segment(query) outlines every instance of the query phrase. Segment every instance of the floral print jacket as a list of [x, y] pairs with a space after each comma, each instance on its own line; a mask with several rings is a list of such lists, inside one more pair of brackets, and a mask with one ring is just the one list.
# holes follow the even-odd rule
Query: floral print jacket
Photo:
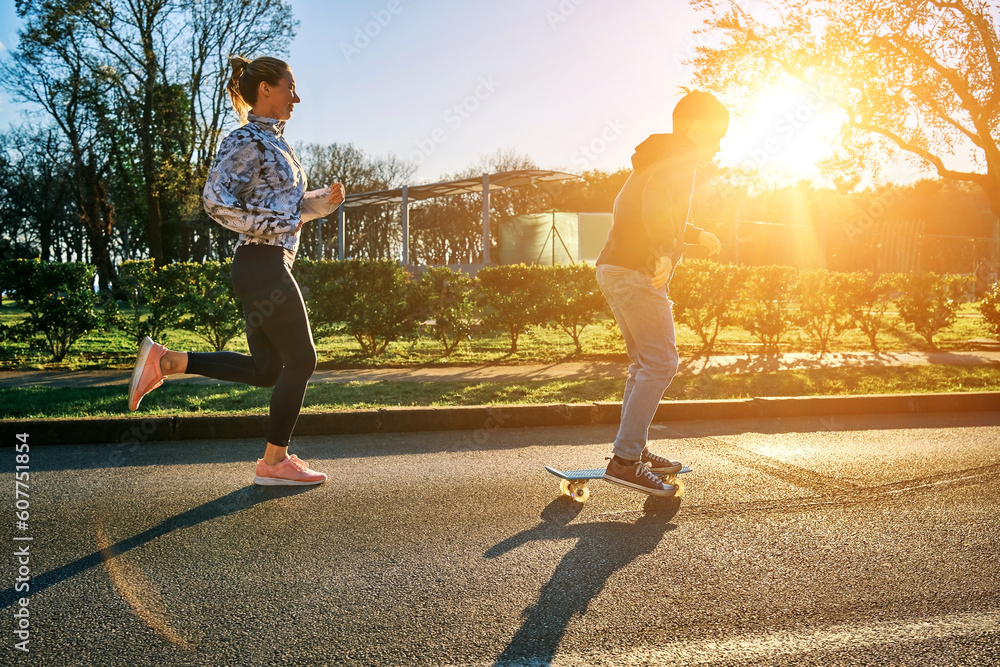
[[337, 208], [328, 203], [329, 187], [308, 192], [305, 172], [291, 147], [283, 136], [284, 122], [250, 114], [246, 124], [232, 132], [223, 140], [203, 191], [203, 204], [209, 216], [223, 226], [240, 234], [237, 247], [248, 244], [274, 245], [296, 252], [298, 244], [300, 223], [331, 214]]

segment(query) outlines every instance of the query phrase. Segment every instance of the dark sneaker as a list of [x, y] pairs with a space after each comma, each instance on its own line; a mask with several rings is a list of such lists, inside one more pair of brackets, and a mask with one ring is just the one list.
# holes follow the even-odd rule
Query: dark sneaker
[[655, 454], [645, 448], [641, 455], [641, 462], [648, 464], [651, 471], [658, 475], [670, 475], [675, 474], [682, 469], [682, 463], [673, 461]]
[[651, 495], [661, 497], [673, 497], [676, 491], [675, 487], [664, 483], [650, 469], [647, 465], [640, 461], [633, 464], [623, 464], [611, 459], [604, 475], [605, 481]]

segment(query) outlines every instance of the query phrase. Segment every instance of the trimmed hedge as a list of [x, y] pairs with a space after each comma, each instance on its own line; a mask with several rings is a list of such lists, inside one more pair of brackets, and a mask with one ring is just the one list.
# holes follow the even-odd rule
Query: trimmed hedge
[[711, 353], [718, 335], [722, 329], [739, 323], [741, 301], [750, 268], [736, 265], [726, 265], [706, 260], [687, 260], [677, 266], [670, 284], [670, 297], [674, 304], [673, 311], [676, 321], [689, 327], [699, 336], [703, 344], [701, 353], [707, 356]]
[[902, 283], [900, 274], [887, 274], [877, 275], [870, 271], [844, 274], [841, 283], [841, 300], [851, 326], [863, 332], [868, 338], [872, 351], [876, 354], [880, 353], [876, 336], [892, 328], [887, 313], [894, 293]]
[[19, 307], [27, 313], [27, 318], [18, 324], [4, 327], [0, 339], [25, 342], [34, 347], [39, 347], [50, 353], [54, 361], [61, 361], [80, 337], [102, 323], [97, 313], [101, 300], [94, 290], [95, 267], [82, 263], [56, 263], [25, 259], [0, 262], [0, 291], [11, 295]]
[[561, 330], [567, 334], [573, 342], [576, 354], [582, 352], [581, 335], [586, 327], [596, 322], [600, 316], [611, 316], [611, 311], [600, 289], [594, 268], [584, 264], [558, 265], [548, 268], [544, 275], [547, 283], [545, 287], [546, 297], [541, 317], [548, 325]]
[[[113, 322], [137, 343], [147, 336], [159, 341], [167, 328], [177, 327], [194, 332], [217, 351], [223, 350], [229, 341], [244, 331], [245, 325], [241, 306], [232, 289], [230, 273], [232, 260], [228, 258], [222, 262], [210, 261], [203, 263], [174, 263], [158, 268], [149, 260], [123, 262], [119, 269], [117, 285], [127, 296], [125, 302], [114, 307]], [[148, 313], [142, 318], [142, 306], [146, 306]]]
[[819, 346], [821, 358], [826, 354], [830, 341], [850, 326], [851, 321], [849, 300], [845, 298], [844, 286], [849, 275], [821, 270], [800, 273], [798, 281], [797, 292], [799, 307], [794, 320]]
[[420, 275], [417, 286], [424, 309], [423, 317], [432, 322], [430, 330], [434, 338], [443, 345], [445, 356], [450, 355], [462, 341], [471, 338], [477, 315], [476, 305], [474, 299], [474, 280], [464, 273], [454, 271], [445, 266], [430, 267]]
[[383, 354], [391, 342], [415, 338], [424, 308], [416, 284], [400, 264], [389, 260], [364, 261], [360, 260], [332, 261], [316, 261], [300, 260], [296, 262], [295, 274], [305, 297], [311, 320], [318, 332], [342, 331], [351, 334], [359, 344], [362, 356], [371, 357]]
[[[593, 266], [487, 266], [474, 278], [446, 267], [431, 267], [414, 276], [396, 261], [314, 261], [299, 259], [293, 269], [303, 292], [316, 336], [345, 331], [355, 338], [364, 357], [384, 354], [392, 342], [414, 339], [423, 326], [441, 343], [445, 356], [472, 336], [478, 321], [484, 329], [503, 332], [509, 338], [511, 354], [516, 353], [519, 336], [535, 325], [564, 330], [579, 353], [581, 331], [610, 312], [600, 292]], [[930, 274], [904, 276], [818, 271], [802, 272], [786, 267], [746, 267], [693, 259], [678, 265], [669, 291], [677, 321], [690, 327], [702, 339], [704, 354], [710, 353], [722, 328], [739, 325], [759, 339], [765, 352], [777, 352], [786, 333], [799, 326], [825, 353], [831, 340], [850, 327], [863, 331], [877, 354], [877, 337], [891, 326], [886, 311], [893, 300], [898, 304], [901, 319], [933, 347], [935, 334], [953, 323], [968, 279]], [[193, 330], [219, 351], [244, 329], [243, 314], [230, 286], [230, 261], [172, 264], [156, 269], [151, 261], [126, 262], [120, 267], [117, 287], [128, 296], [123, 302], [103, 302], [93, 289], [94, 268], [83, 264], [15, 260], [0, 262], [0, 288], [29, 314], [20, 324], [0, 328], [0, 342], [28, 342], [45, 348], [55, 360], [61, 360], [78, 338], [94, 327], [119, 327], [137, 341], [146, 335], [158, 339], [169, 326]], [[979, 307], [992, 334], [1000, 338], [1000, 287], [995, 285], [985, 296]]]
[[1000, 282], [993, 285], [989, 290], [987, 290], [978, 306], [978, 308], [983, 317], [990, 335], [1000, 340]]
[[518, 264], [514, 265], [487, 266], [481, 269], [476, 276], [476, 302], [480, 309], [483, 327], [488, 330], [506, 333], [510, 341], [510, 354], [516, 354], [519, 336], [533, 325], [543, 325], [546, 320], [545, 308], [550, 299], [548, 292], [554, 284], [547, 280], [549, 268], [543, 266]]
[[902, 294], [898, 301], [900, 317], [925, 339], [932, 349], [936, 349], [933, 337], [941, 330], [953, 324], [957, 317], [957, 312], [963, 303], [965, 294], [971, 286], [971, 278], [964, 276], [942, 276], [932, 273], [907, 275], [902, 286]]

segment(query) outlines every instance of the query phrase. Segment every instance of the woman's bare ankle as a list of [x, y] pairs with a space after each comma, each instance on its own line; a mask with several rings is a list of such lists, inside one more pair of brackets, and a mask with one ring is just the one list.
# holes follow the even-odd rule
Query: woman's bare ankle
[[285, 459], [287, 455], [287, 446], [280, 446], [269, 442], [268, 441], [263, 459], [267, 465], [275, 465]]
[[186, 372], [188, 356], [186, 352], [176, 352], [167, 350], [160, 360], [160, 364], [161, 372], [164, 376]]

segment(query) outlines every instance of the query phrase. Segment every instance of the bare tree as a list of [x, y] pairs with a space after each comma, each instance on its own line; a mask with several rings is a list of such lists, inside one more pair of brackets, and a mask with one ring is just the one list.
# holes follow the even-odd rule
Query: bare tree
[[72, 236], [82, 233], [79, 217], [73, 207], [72, 179], [58, 135], [53, 127], [33, 131], [27, 127], [13, 128], [0, 136], [0, 144], [7, 149], [0, 154], [0, 234], [4, 255], [23, 257], [38, 257], [44, 261], [61, 258]]
[[101, 76], [92, 76], [93, 68], [82, 42], [83, 27], [74, 17], [63, 14], [56, 20], [43, 21], [27, 14], [26, 5], [18, 3], [18, 8], [28, 23], [21, 32], [19, 46], [5, 66], [0, 69], [0, 78], [19, 100], [37, 104], [58, 128], [66, 147], [80, 219], [85, 230], [101, 287], [106, 289], [115, 275], [110, 256], [111, 235], [114, 224], [114, 208], [108, 196], [108, 172], [110, 164], [106, 131], [108, 123], [104, 103], [109, 87]]
[[[327, 145], [311, 144], [298, 146], [296, 150], [306, 170], [310, 187], [322, 187], [334, 182], [342, 183], [349, 194], [399, 188], [415, 173], [416, 166], [391, 155], [380, 157], [370, 157], [352, 144], [334, 144]], [[372, 205], [349, 209], [346, 216], [347, 228], [345, 250], [348, 256], [376, 259], [398, 259], [401, 246], [401, 227], [399, 206]], [[303, 228], [302, 243], [309, 249], [316, 243], [316, 226], [311, 224]], [[333, 239], [335, 235], [327, 233], [328, 238]]]
[[[411, 215], [411, 253], [415, 260], [431, 264], [454, 264], [478, 262], [482, 255], [482, 196], [478, 193], [444, 197], [426, 201], [415, 207]], [[508, 188], [490, 193], [490, 214], [491, 236], [497, 238], [497, 230], [501, 221], [524, 213], [539, 212], [551, 207], [553, 199], [550, 189], [535, 185], [518, 188]], [[484, 174], [538, 168], [531, 158], [511, 150], [499, 150], [492, 154], [481, 156], [474, 164], [459, 173], [441, 177], [443, 181], [480, 177]]]

